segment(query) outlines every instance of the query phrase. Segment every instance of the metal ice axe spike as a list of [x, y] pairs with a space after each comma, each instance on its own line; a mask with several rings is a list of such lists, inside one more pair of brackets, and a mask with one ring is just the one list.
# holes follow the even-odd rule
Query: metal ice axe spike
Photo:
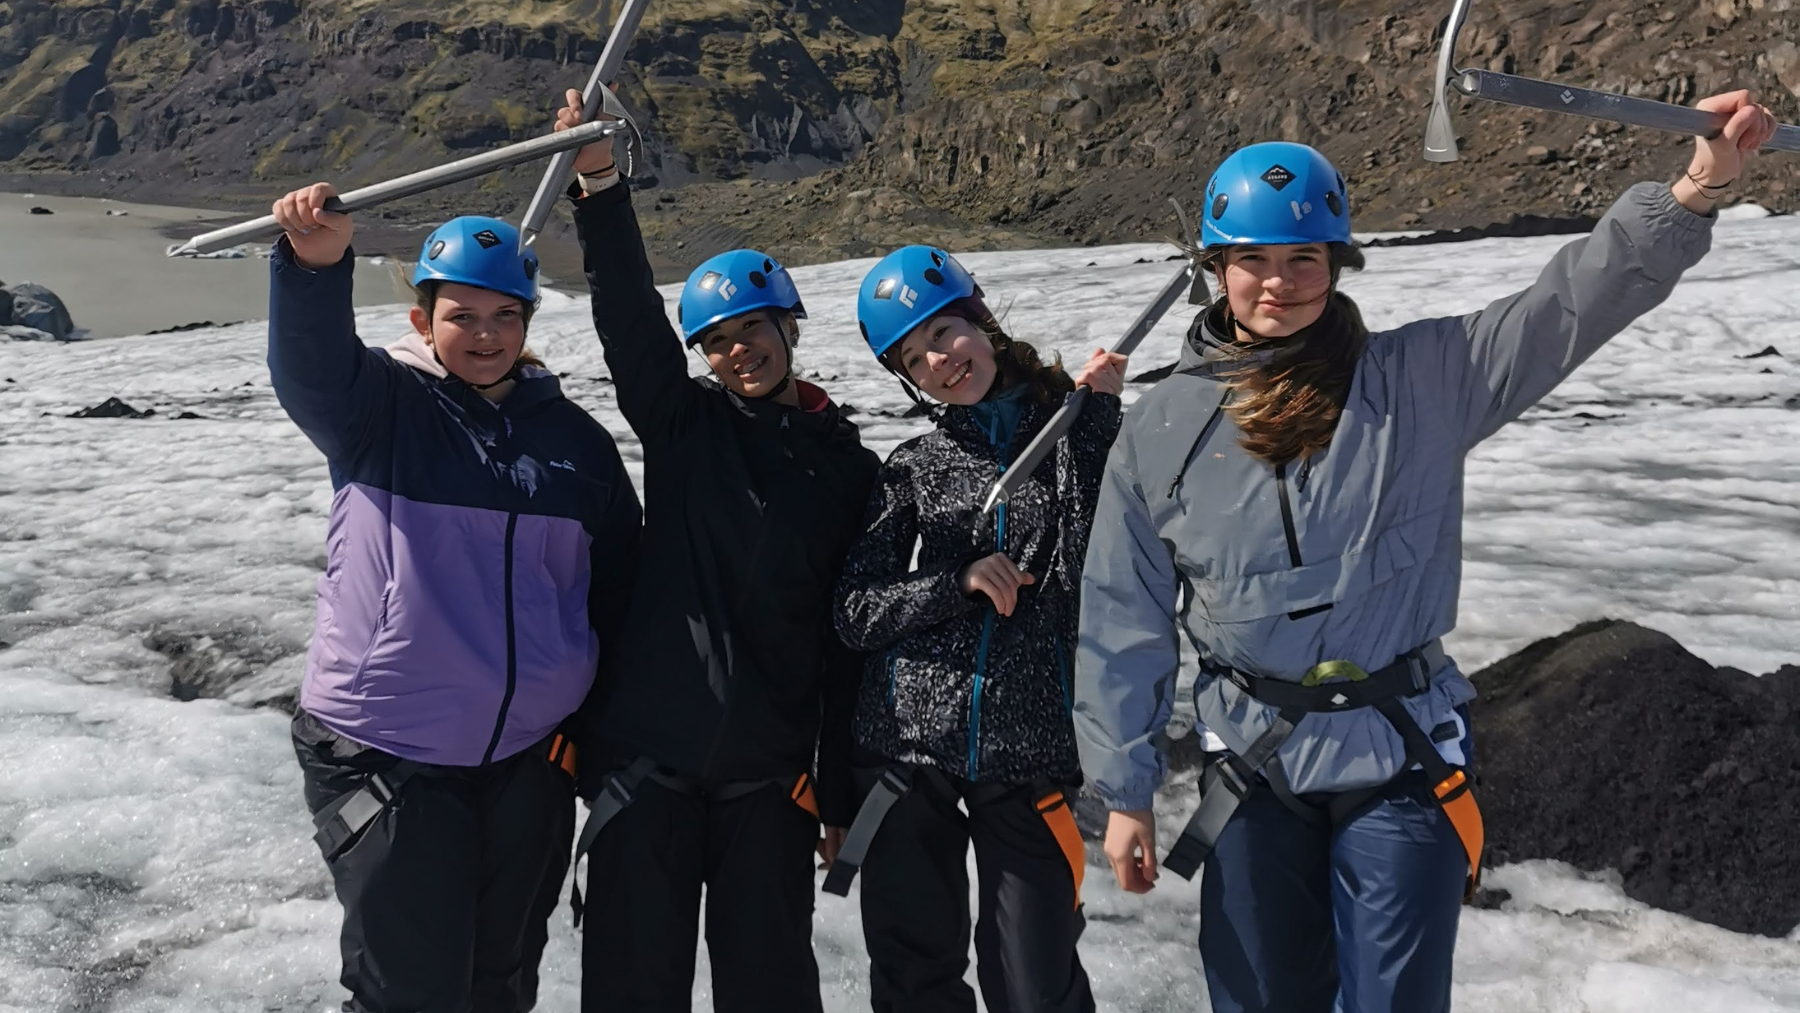
[[[559, 152], [571, 151], [628, 128], [623, 122], [598, 120], [569, 130], [545, 135], [356, 190], [326, 200], [324, 210], [342, 213], [358, 211], [453, 184]], [[246, 242], [277, 237], [282, 230], [271, 215], [203, 234], [170, 251], [171, 256], [207, 253]]]
[[[983, 507], [983, 516], [1006, 500], [1049, 454], [1056, 443], [1076, 422], [1090, 390], [1086, 386], [1077, 388], [1010, 465], [991, 489]], [[1189, 291], [1197, 266], [1191, 257], [1158, 293], [1153, 301], [1128, 328], [1111, 350], [1128, 356], [1174, 303]]]
[[[1715, 136], [1729, 123], [1730, 116], [1662, 102], [1479, 69], [1455, 70], [1455, 46], [1473, 0], [1456, 0], [1441, 45], [1424, 145], [1424, 159], [1434, 162], [1453, 162], [1459, 157], [1455, 127], [1446, 96], [1450, 88], [1464, 95], [1522, 107], [1571, 114], [1623, 124], [1692, 135]], [[1782, 124], [1764, 150], [1800, 152], [1800, 127]]]
[[[627, 0], [612, 31], [583, 93], [583, 122], [590, 122], [610, 96], [609, 84], [618, 74], [650, 0]], [[574, 164], [576, 152], [572, 150], [557, 155], [548, 166], [521, 222], [520, 239], [522, 248], [531, 245], [542, 232], [551, 209]], [[600, 18], [603, 25], [611, 4], [608, 0]]]

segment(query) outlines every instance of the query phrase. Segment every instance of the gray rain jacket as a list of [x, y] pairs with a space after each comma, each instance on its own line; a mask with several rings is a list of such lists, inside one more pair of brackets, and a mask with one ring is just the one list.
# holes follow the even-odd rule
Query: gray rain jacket
[[[1278, 470], [1241, 449], [1239, 430], [1220, 406], [1225, 365], [1202, 346], [1187, 349], [1176, 371], [1134, 405], [1111, 453], [1097, 508], [1083, 578], [1074, 717], [1083, 770], [1112, 810], [1148, 809], [1166, 771], [1158, 743], [1171, 712], [1178, 667], [1178, 621], [1205, 662], [1265, 677], [1297, 681], [1315, 664], [1341, 658], [1372, 672], [1455, 628], [1461, 567], [1464, 457], [1473, 447], [1550, 392], [1605, 342], [1669, 295], [1680, 276], [1709, 250], [1713, 220], [1682, 208], [1666, 185], [1644, 183], [1627, 190], [1590, 235], [1563, 247], [1531, 287], [1466, 316], [1426, 319], [1368, 337], [1331, 445], [1324, 453]], [[1294, 792], [1344, 791], [1384, 784], [1409, 765], [1399, 735], [1371, 707], [1339, 713], [1307, 715], [1279, 754]], [[1194, 688], [1198, 718], [1237, 753], [1271, 725], [1277, 713], [1223, 678], [1202, 676]], [[1448, 661], [1426, 691], [1403, 702], [1425, 731], [1460, 725], [1453, 709], [1475, 697], [1474, 686]]]

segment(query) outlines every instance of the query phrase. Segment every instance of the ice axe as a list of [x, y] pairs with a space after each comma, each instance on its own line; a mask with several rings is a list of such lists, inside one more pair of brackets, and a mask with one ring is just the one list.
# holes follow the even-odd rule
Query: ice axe
[[[602, 108], [622, 120], [629, 120], [608, 85], [618, 74], [650, 0], [627, 0], [583, 92], [583, 123], [591, 121]], [[521, 248], [531, 245], [542, 232], [554, 201], [564, 185], [574, 164], [576, 153], [571, 150], [556, 155], [547, 168], [521, 222], [520, 231]], [[610, 0], [606, 0], [599, 23], [604, 24], [610, 10]]]
[[[323, 206], [325, 210], [341, 213], [354, 212], [436, 189], [560, 152], [571, 151], [628, 128], [622, 122], [596, 120], [571, 130], [545, 135], [332, 197]], [[202, 234], [169, 251], [170, 256], [205, 254], [249, 241], [279, 237], [282, 230], [272, 215]]]
[[[1431, 109], [1424, 142], [1424, 159], [1434, 162], [1450, 162], [1458, 160], [1457, 134], [1447, 98], [1450, 89], [1467, 96], [1518, 106], [1685, 134], [1716, 137], [1729, 121], [1730, 116], [1653, 100], [1576, 87], [1488, 70], [1455, 68], [1455, 47], [1473, 0], [1456, 0], [1441, 43]], [[1800, 152], [1800, 127], [1782, 124], [1764, 150]]]
[[[1049, 454], [1055, 445], [1077, 420], [1090, 390], [1085, 386], [1077, 388], [1010, 465], [991, 489], [981, 511], [984, 516], [1006, 500]], [[1182, 296], [1189, 293], [1198, 274], [1196, 261], [1190, 256], [1178, 272], [1159, 291], [1149, 306], [1133, 321], [1110, 351], [1128, 356]], [[1187, 229], [1186, 218], [1177, 203], [1176, 211]]]

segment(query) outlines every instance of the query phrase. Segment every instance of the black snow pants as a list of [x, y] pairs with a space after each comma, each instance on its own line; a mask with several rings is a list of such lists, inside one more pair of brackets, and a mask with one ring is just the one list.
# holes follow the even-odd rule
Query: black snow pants
[[[520, 1013], [536, 1005], [539, 962], [547, 941], [547, 922], [558, 904], [572, 846], [575, 816], [573, 779], [540, 749], [534, 748], [481, 768], [420, 767], [400, 786], [394, 803], [328, 863], [343, 910], [341, 983], [352, 995], [342, 1008], [359, 1013]], [[303, 773], [306, 804], [315, 815], [339, 799], [362, 788], [370, 774], [389, 775], [401, 762], [396, 756], [338, 737], [300, 710], [291, 731]]]
[[812, 947], [818, 821], [778, 783], [723, 800], [645, 780], [630, 803], [607, 824], [588, 855], [587, 906], [583, 929], [581, 1010], [585, 1013], [687, 1013], [691, 1008], [703, 889], [705, 898], [705, 937], [712, 973], [712, 1008], [719, 1013], [821, 1013], [820, 982]]
[[[1095, 1003], [1075, 946], [1085, 926], [1079, 903], [1080, 842], [1062, 793], [1030, 785], [998, 786], [968, 782], [922, 766], [912, 777], [912, 788], [889, 809], [861, 865], [861, 905], [866, 943], [871, 959], [871, 996], [874, 1013], [975, 1013], [975, 994], [965, 981], [971, 932], [967, 854], [974, 845], [979, 911], [973, 930], [980, 994], [989, 1013], [1093, 1013]], [[858, 767], [858, 797], [868, 794], [884, 768]]]

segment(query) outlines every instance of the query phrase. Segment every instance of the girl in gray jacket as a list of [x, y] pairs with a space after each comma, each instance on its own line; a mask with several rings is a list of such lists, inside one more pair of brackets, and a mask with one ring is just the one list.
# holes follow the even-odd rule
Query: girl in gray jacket
[[1691, 166], [1673, 186], [1645, 183], [1627, 190], [1590, 235], [1563, 247], [1532, 286], [1476, 312], [1368, 334], [1353, 303], [1335, 288], [1342, 269], [1359, 267], [1343, 178], [1319, 153], [1299, 144], [1253, 144], [1223, 163], [1206, 192], [1202, 257], [1224, 294], [1196, 324], [1177, 370], [1134, 406], [1107, 463], [1083, 577], [1074, 717], [1084, 773], [1112, 811], [1104, 848], [1123, 889], [1145, 893], [1158, 876], [1152, 801], [1166, 771], [1157, 743], [1170, 714], [1182, 627], [1202, 659], [1194, 694], [1199, 719], [1229, 747], [1206, 771], [1201, 807], [1164, 862], [1183, 876], [1204, 865], [1200, 946], [1214, 1012], [1432, 1013], [1449, 1009], [1453, 949], [1461, 898], [1480, 865], [1481, 825], [1467, 779], [1470, 684], [1438, 644], [1454, 628], [1460, 575], [1463, 465], [1468, 451], [1551, 391], [1606, 341], [1663, 300], [1709, 248], [1714, 204], [1776, 127], [1770, 112], [1740, 91], [1698, 103], [1733, 118], [1719, 138], [1698, 140]]

